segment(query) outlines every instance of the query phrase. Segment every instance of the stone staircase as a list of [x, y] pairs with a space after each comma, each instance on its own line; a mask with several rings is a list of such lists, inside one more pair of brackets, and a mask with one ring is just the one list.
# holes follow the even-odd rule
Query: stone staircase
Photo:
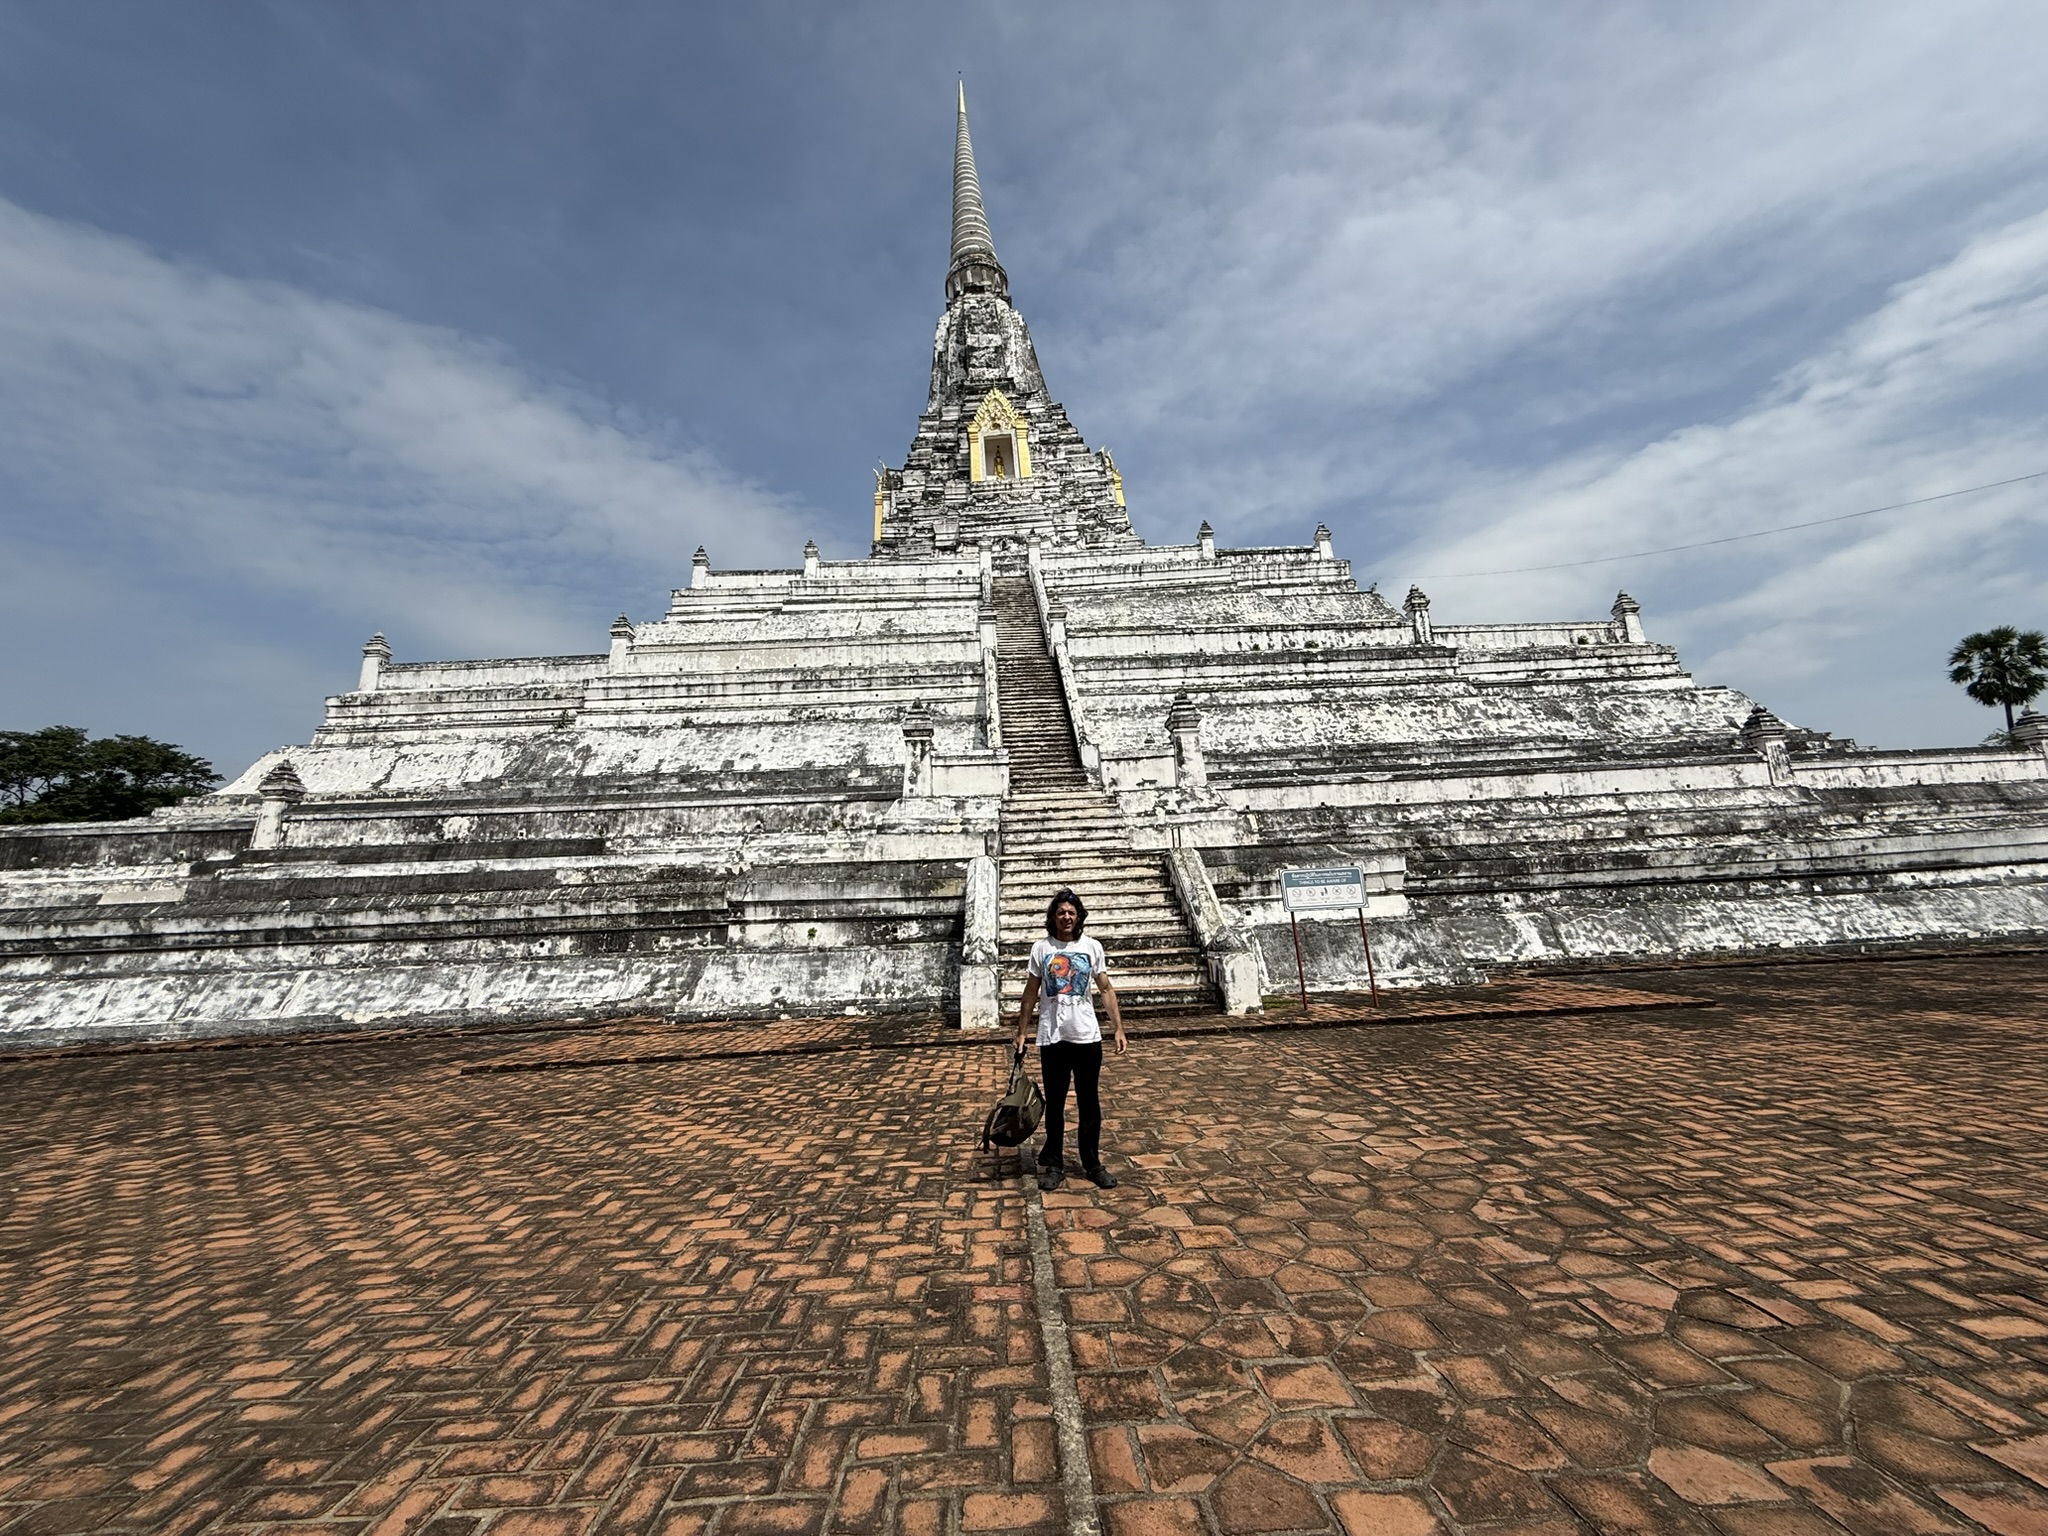
[[1002, 813], [1000, 872], [1001, 1002], [1008, 1019], [1025, 986], [1024, 964], [1032, 944], [1044, 934], [1044, 907], [1062, 885], [1076, 890], [1091, 911], [1087, 932], [1103, 944], [1123, 1007], [1209, 1013], [1218, 1006], [1215, 992], [1159, 854], [1135, 851], [1114, 798], [1090, 786], [1077, 751], [1071, 718], [1026, 575], [998, 573], [993, 588], [998, 621], [998, 684], [1003, 742], [1010, 759], [1011, 788]]

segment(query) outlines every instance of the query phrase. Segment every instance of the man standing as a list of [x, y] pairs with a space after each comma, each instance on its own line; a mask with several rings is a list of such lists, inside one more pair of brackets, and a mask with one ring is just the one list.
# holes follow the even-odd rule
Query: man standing
[[1064, 1181], [1063, 1154], [1065, 1101], [1071, 1080], [1079, 1112], [1079, 1147], [1084, 1175], [1101, 1188], [1114, 1188], [1119, 1181], [1102, 1165], [1099, 1146], [1101, 1117], [1098, 1087], [1103, 1053], [1101, 1029], [1089, 994], [1091, 986], [1102, 995], [1113, 1025], [1116, 1055], [1128, 1051], [1117, 996], [1108, 976], [1106, 957], [1098, 941], [1083, 936], [1087, 909], [1074, 891], [1063, 889], [1054, 895], [1046, 914], [1047, 937], [1035, 942], [1028, 961], [1028, 977], [1017, 1020], [1015, 1050], [1021, 1055], [1031, 1034], [1031, 1022], [1035, 1011], [1045, 1101], [1043, 1142], [1039, 1155], [1039, 1187], [1053, 1191]]

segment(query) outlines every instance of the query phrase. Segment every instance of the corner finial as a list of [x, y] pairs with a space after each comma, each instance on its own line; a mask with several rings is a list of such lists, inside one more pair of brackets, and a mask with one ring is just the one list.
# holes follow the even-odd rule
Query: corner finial
[[305, 797], [308, 790], [288, 758], [280, 758], [264, 776], [258, 786], [258, 793], [264, 798], [294, 803]]
[[363, 647], [358, 691], [369, 692], [378, 689], [383, 667], [391, 661], [393, 652], [384, 634], [377, 631]]
[[1744, 745], [1754, 750], [1760, 750], [1772, 742], [1783, 743], [1790, 733], [1784, 723], [1762, 704], [1756, 704], [1743, 724], [1739, 734]]
[[274, 850], [283, 845], [285, 838], [285, 819], [292, 809], [307, 796], [307, 788], [287, 757], [281, 757], [258, 783], [257, 790], [260, 800], [256, 821], [251, 833], [250, 848], [260, 851]]
[[1626, 643], [1646, 644], [1646, 636], [1640, 615], [1641, 609], [1640, 604], [1623, 590], [1618, 595], [1610, 611], [1616, 627], [1620, 630], [1622, 640]]
[[1409, 618], [1413, 643], [1420, 645], [1434, 645], [1433, 623], [1430, 616], [1430, 600], [1418, 585], [1411, 585], [1403, 606]]

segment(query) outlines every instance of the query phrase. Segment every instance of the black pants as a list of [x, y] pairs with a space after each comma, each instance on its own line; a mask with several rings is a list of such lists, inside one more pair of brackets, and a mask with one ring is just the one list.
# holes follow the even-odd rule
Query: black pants
[[1098, 1091], [1103, 1052], [1100, 1041], [1084, 1044], [1062, 1041], [1039, 1048], [1045, 1098], [1043, 1146], [1039, 1156], [1040, 1166], [1057, 1166], [1063, 1159], [1065, 1107], [1070, 1079], [1073, 1086], [1079, 1114], [1079, 1152], [1084, 1169], [1100, 1167], [1100, 1137], [1101, 1115]]

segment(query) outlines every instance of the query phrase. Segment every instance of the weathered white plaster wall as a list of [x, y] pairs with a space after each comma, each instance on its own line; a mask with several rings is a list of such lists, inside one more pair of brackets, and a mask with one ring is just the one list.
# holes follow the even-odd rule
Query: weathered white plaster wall
[[[993, 882], [1008, 769], [995, 712], [989, 563], [979, 554], [818, 563], [810, 572], [698, 572], [656, 621], [615, 626], [603, 655], [366, 667], [375, 686], [336, 697], [312, 742], [266, 755], [225, 789], [139, 824], [0, 832], [0, 1036], [20, 1041], [653, 1011], [677, 1017], [992, 1007], [1000, 981], [968, 939], [971, 867]], [[1686, 676], [1670, 647], [1628, 638], [1629, 624], [1423, 625], [1352, 583], [1346, 563], [1315, 547], [1242, 551], [1081, 544], [1078, 534], [1028, 550], [1040, 610], [1090, 771], [1115, 792], [1136, 847], [1170, 853], [1175, 888], [1229, 1006], [1290, 985], [1294, 952], [1276, 887], [1283, 866], [1356, 859], [1377, 869], [1373, 937], [1385, 982], [1468, 981], [1502, 964], [2048, 933], [2048, 753], [1870, 753], [1797, 729], [1746, 746], [1752, 700]], [[1362, 983], [1356, 927], [1348, 918], [1302, 925], [1312, 986]], [[252, 847], [262, 781], [288, 762], [305, 797], [273, 808], [276, 847]]]

